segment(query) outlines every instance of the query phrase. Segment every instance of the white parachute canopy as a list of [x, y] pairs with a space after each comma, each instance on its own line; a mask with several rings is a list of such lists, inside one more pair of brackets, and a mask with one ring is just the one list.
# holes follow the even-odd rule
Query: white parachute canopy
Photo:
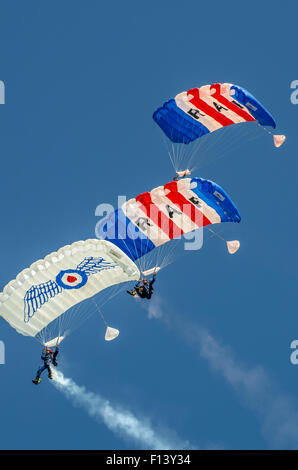
[[[79, 241], [61, 248], [56, 252], [51, 253], [43, 259], [37, 261], [17, 275], [16, 279], [8, 283], [0, 294], [0, 315], [14, 328], [20, 333], [24, 335], [35, 337], [51, 327], [54, 321], [62, 319], [67, 311], [78, 304], [94, 296], [103, 290], [115, 285], [128, 281], [138, 280], [140, 276], [139, 270], [133, 261], [114, 244], [104, 240], [91, 239], [84, 241]], [[57, 341], [57, 336], [63, 336], [64, 331], [59, 331], [54, 335], [42, 337], [42, 343]]]

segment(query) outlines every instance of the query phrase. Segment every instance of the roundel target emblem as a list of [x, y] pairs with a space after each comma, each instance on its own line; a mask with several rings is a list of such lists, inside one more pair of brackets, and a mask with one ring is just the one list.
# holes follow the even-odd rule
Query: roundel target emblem
[[82, 271], [77, 270], [73, 269], [69, 269], [69, 270], [60, 271], [56, 278], [56, 281], [58, 285], [65, 289], [78, 289], [84, 286], [87, 282], [88, 278], [86, 274]]

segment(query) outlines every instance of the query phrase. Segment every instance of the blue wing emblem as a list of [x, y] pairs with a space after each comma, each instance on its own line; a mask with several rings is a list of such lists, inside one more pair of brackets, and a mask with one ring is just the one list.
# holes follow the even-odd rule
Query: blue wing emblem
[[115, 268], [116, 265], [105, 260], [101, 257], [85, 257], [76, 269], [71, 269], [64, 271], [60, 271], [56, 277], [55, 281], [50, 280], [44, 283], [34, 286], [28, 289], [24, 297], [24, 322], [28, 322], [34, 315], [36, 311], [50, 299], [61, 293], [65, 289], [78, 289], [85, 285], [89, 276], [103, 270]]
[[37, 310], [51, 298], [55, 296], [62, 291], [62, 287], [61, 287], [54, 281], [49, 281], [36, 286], [32, 286], [26, 293], [24, 299], [24, 321], [27, 323]]

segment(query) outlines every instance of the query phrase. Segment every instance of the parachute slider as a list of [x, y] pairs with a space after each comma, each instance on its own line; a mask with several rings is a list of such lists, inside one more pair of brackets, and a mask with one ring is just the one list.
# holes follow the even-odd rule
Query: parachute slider
[[191, 175], [191, 171], [188, 169], [180, 171], [176, 171], [176, 173], [179, 178], [183, 178], [183, 177]]
[[151, 275], [151, 274], [155, 274], [159, 271], [160, 271], [161, 268], [157, 266], [156, 267], [143, 271], [142, 272], [142, 273], [145, 277]]
[[65, 337], [63, 336], [59, 336], [55, 338], [52, 338], [54, 339], [48, 341], [42, 344], [46, 347], [50, 347], [59, 346], [59, 344], [63, 341]]
[[111, 327], [107, 326], [105, 336], [105, 340], [108, 341], [114, 340], [119, 334], [120, 333], [119, 330]]
[[277, 148], [281, 146], [285, 141], [286, 140], [286, 136], [284, 135], [273, 135], [274, 144]]

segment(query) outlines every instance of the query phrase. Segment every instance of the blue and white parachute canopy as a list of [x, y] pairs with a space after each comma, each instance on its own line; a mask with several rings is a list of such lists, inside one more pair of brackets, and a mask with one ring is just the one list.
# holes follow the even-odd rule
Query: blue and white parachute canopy
[[[92, 239], [84, 241], [79, 241], [61, 248], [56, 252], [51, 253], [43, 259], [37, 261], [17, 275], [16, 279], [8, 283], [0, 294], [0, 315], [14, 328], [21, 334], [35, 337], [44, 332], [58, 319], [60, 327], [63, 323], [63, 318], [70, 309], [110, 287], [128, 281], [139, 279], [140, 273], [133, 261], [120, 249], [108, 241]], [[52, 344], [54, 336], [42, 336], [48, 345]], [[108, 329], [107, 334], [111, 334], [111, 329]], [[65, 332], [59, 331], [60, 337]]]
[[[175, 239], [208, 225], [226, 222], [240, 222], [241, 218], [237, 208], [223, 189], [214, 182], [200, 178], [196, 177], [172, 181], [149, 192], [142, 193], [135, 198], [124, 203], [121, 208], [114, 211], [99, 222], [96, 227], [96, 234], [98, 238], [108, 240], [116, 245], [134, 261], [142, 257], [156, 248], [168, 243]], [[230, 253], [237, 251], [238, 244], [228, 242], [228, 248]]]
[[[262, 126], [276, 127], [276, 123], [273, 117], [267, 109], [255, 97], [242, 87], [228, 83], [215, 83], [210, 85], [206, 85], [181, 92], [173, 98], [166, 102], [154, 112], [153, 119], [173, 143], [180, 143], [187, 144], [205, 135], [227, 126], [250, 122], [256, 122]], [[284, 141], [286, 136], [280, 135], [273, 135], [275, 147], [279, 147]]]

